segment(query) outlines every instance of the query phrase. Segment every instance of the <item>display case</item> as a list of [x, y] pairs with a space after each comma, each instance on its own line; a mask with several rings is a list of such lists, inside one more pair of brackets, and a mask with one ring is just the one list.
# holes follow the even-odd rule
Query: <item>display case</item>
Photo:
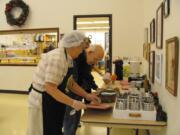
[[42, 53], [45, 53], [53, 49], [58, 47], [59, 35], [59, 28], [43, 28], [39, 29], [30, 29], [12, 30], [8, 30], [0, 31], [0, 66], [6, 65], [5, 66], [11, 65], [16, 66], [17, 65], [23, 66], [21, 65], [33, 66], [37, 65], [41, 57]]

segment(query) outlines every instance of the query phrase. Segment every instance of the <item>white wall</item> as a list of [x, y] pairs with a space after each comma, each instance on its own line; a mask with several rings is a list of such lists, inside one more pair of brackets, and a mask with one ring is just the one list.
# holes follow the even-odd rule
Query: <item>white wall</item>
[[32, 77], [35, 70], [35, 67], [29, 66], [15, 66], [17, 67], [11, 66], [4, 66], [0, 67], [0, 89], [5, 90], [14, 90], [27, 91], [31, 83]]
[[[113, 56], [142, 56], [143, 30], [143, 25], [142, 0], [55, 0], [51, 1], [45, 0], [24, 0], [30, 7], [30, 14], [25, 25], [21, 28], [36, 28], [55, 27], [59, 27], [61, 32], [65, 33], [70, 32], [73, 28], [73, 15], [97, 14], [112, 14], [113, 18]], [[0, 80], [4, 79], [3, 83], [0, 81], [0, 90], [4, 85], [3, 89], [11, 89], [9, 79], [12, 77], [10, 73], [12, 67], [0, 67]], [[8, 26], [4, 13], [5, 4], [10, 0], [1, 0], [0, 9], [0, 30], [4, 30], [17, 29], [17, 27]], [[18, 72], [18, 76], [15, 76], [15, 78], [22, 79], [24, 74], [26, 74], [27, 81], [30, 83], [31, 81], [31, 76], [27, 74], [22, 72], [17, 68], [16, 72]], [[12, 88], [16, 90], [23, 89], [28, 86], [24, 83], [22, 83], [23, 87], [15, 86]], [[1, 75], [6, 71], [7, 78]]]
[[[162, 53], [163, 55], [163, 59], [162, 78], [162, 83], [160, 84], [155, 83], [153, 86], [153, 89], [157, 91], [159, 95], [162, 106], [163, 104], [163, 109], [167, 112], [168, 116], [168, 124], [167, 129], [165, 129], [160, 132], [154, 132], [151, 134], [156, 135], [180, 135], [180, 127], [179, 129], [180, 121], [180, 117], [179, 112], [180, 114], [180, 107], [179, 109], [180, 103], [180, 89], [178, 85], [178, 93], [177, 97], [172, 96], [167, 90], [165, 87], [165, 40], [175, 36], [180, 37], [180, 28], [179, 30], [180, 18], [179, 14], [180, 12], [180, 1], [178, 0], [170, 0], [171, 3], [170, 8], [170, 14], [168, 18], [164, 19], [164, 33], [163, 48], [162, 50], [156, 49], [155, 44], [151, 45], [153, 51], [154, 49], [156, 53]], [[144, 27], [148, 27], [149, 29], [149, 25], [152, 19], [152, 18], [156, 17], [156, 11], [162, 1], [163, 0], [144, 0]], [[178, 76], [178, 84], [180, 84], [180, 69], [179, 67]], [[180, 60], [179, 58], [179, 62], [180, 64]]]

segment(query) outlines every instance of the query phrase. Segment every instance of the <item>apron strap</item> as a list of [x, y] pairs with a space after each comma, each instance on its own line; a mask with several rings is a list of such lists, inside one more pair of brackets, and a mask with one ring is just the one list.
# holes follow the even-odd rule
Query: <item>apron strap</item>
[[[28, 90], [29, 93], [33, 90], [41, 94], [43, 93], [45, 93], [39, 90], [32, 86], [34, 85], [31, 84]], [[67, 60], [68, 59], [67, 56], [67, 52], [65, 48], [64, 47], [64, 51], [66, 59]]]
[[39, 90], [32, 86], [34, 85], [32, 83], [29, 88], [29, 93], [33, 90], [41, 94], [45, 93]]
[[64, 51], [66, 59], [67, 61], [67, 52], [65, 48], [64, 47]]

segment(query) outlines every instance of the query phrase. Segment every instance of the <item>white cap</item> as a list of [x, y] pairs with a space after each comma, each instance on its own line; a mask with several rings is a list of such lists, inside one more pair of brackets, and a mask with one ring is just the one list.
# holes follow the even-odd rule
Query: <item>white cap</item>
[[85, 34], [82, 32], [75, 30], [71, 32], [72, 33], [67, 34], [66, 33], [62, 40], [60, 44], [62, 45], [60, 46], [67, 48], [79, 46], [81, 43], [85, 38]]

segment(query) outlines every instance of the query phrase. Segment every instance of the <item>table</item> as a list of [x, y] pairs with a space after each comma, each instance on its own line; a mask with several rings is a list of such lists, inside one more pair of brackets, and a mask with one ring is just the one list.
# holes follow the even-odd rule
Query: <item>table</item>
[[146, 129], [147, 133], [150, 134], [149, 130], [152, 129], [154, 129], [161, 130], [161, 129], [166, 127], [167, 125], [167, 123], [165, 122], [154, 121], [144, 120], [136, 120], [120, 119], [116, 119], [112, 117], [112, 109], [106, 110], [97, 110], [87, 109], [84, 113], [81, 118], [81, 122], [86, 125], [91, 125], [96, 126], [107, 127], [107, 135], [110, 135], [110, 129], [113, 127], [119, 128], [123, 128], [136, 129], [136, 135], [138, 135], [139, 128], [140, 129]]

